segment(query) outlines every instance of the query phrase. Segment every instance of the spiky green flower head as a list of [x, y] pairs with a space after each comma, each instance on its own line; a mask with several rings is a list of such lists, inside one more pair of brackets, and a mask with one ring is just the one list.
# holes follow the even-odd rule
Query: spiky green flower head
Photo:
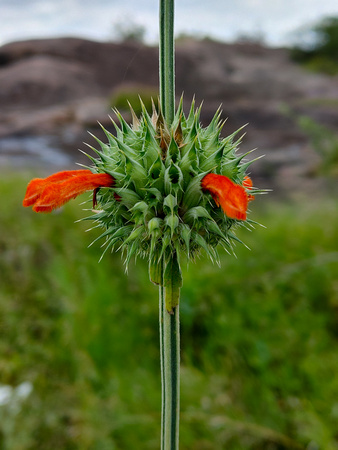
[[[180, 263], [183, 255], [192, 260], [203, 249], [212, 260], [218, 262], [219, 258], [216, 247], [220, 244], [228, 252], [232, 252], [232, 242], [238, 240], [233, 232], [235, 225], [251, 225], [249, 220], [238, 220], [227, 216], [208, 192], [202, 190], [201, 181], [209, 173], [227, 176], [235, 184], [243, 185], [246, 171], [251, 162], [243, 162], [245, 155], [238, 156], [236, 152], [240, 141], [235, 139], [237, 132], [223, 139], [220, 134], [224, 123], [220, 119], [221, 111], [217, 111], [207, 128], [200, 125], [200, 108], [195, 109], [194, 101], [186, 118], [181, 101], [172, 124], [168, 126], [161, 112], [154, 109], [151, 117], [143, 106], [142, 116], [138, 119], [132, 111], [133, 124], [129, 125], [116, 110], [120, 125], [115, 124], [116, 136], [104, 129], [108, 142], [104, 143], [96, 138], [100, 146], [99, 150], [92, 148], [98, 155], [97, 159], [91, 158], [94, 164], [94, 171], [108, 173], [116, 180], [113, 188], [103, 188], [96, 195], [97, 209], [92, 217], [98, 225], [103, 226], [104, 231], [98, 239], [104, 238], [105, 252], [111, 249], [120, 249], [124, 252], [126, 265], [133, 256], [147, 257], [149, 263], [151, 281], [178, 290], [181, 284]], [[175, 280], [171, 282], [173, 272]], [[162, 269], [164, 264], [164, 280]]]

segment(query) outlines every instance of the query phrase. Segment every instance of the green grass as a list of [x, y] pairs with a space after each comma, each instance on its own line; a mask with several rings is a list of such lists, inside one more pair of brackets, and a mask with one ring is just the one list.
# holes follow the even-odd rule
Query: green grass
[[[212, 265], [204, 258], [184, 269], [184, 282], [181, 301], [182, 362], [181, 397], [181, 450], [253, 450], [314, 449], [333, 450], [338, 448], [337, 422], [338, 418], [338, 283], [338, 215], [335, 200], [308, 200], [308, 204], [283, 205], [266, 198], [254, 201], [252, 218], [264, 224], [266, 229], [259, 227], [253, 232], [238, 229], [238, 235], [252, 248], [236, 247], [237, 258], [222, 254], [222, 269]], [[158, 449], [160, 438], [160, 378], [158, 332], [158, 291], [148, 280], [146, 264], [142, 261], [130, 265], [129, 276], [125, 274], [120, 255], [108, 255], [98, 264], [101, 252], [99, 246], [87, 247], [97, 234], [94, 230], [85, 234], [88, 223], [74, 223], [83, 213], [78, 201], [73, 201], [61, 211], [50, 215], [39, 215], [21, 207], [26, 183], [20, 178], [1, 177], [0, 196], [0, 385], [16, 386], [28, 381], [33, 385], [33, 392], [25, 399], [0, 405], [0, 450], [53, 450], [57, 449], [102, 450]]]

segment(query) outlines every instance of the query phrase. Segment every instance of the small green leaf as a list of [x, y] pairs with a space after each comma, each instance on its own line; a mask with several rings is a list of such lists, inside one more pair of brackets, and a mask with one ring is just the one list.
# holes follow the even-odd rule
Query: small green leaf
[[176, 230], [179, 224], [179, 219], [177, 215], [173, 214], [165, 217], [165, 219], [164, 219], [166, 224], [171, 230], [171, 237], [172, 237]]
[[176, 197], [171, 194], [169, 194], [164, 198], [163, 205], [169, 207], [169, 208], [172, 212], [177, 204], [177, 200]]
[[208, 231], [217, 235], [224, 239], [226, 239], [225, 235], [224, 234], [221, 230], [217, 224], [214, 220], [208, 220], [206, 223], [206, 228]]
[[183, 283], [182, 275], [179, 263], [178, 262], [176, 253], [174, 253], [165, 266], [163, 282], [165, 289], [165, 302], [166, 308], [169, 313], [173, 313], [173, 309], [179, 304], [180, 289]]
[[190, 223], [195, 220], [201, 218], [206, 218], [212, 220], [211, 216], [205, 208], [201, 206], [195, 206], [197, 207], [190, 208], [184, 215], [183, 220], [188, 223]]
[[131, 209], [135, 204], [141, 200], [141, 199], [138, 194], [136, 194], [133, 190], [122, 188], [120, 189], [115, 189], [115, 191], [121, 199], [121, 203], [127, 206], [128, 209]]
[[214, 168], [218, 166], [221, 157], [223, 152], [223, 146], [219, 146], [211, 155], [202, 162], [200, 163], [200, 167], [201, 171], [206, 172], [212, 171]]
[[201, 184], [201, 180], [205, 174], [203, 174], [193, 178], [185, 191], [183, 198], [183, 206], [184, 210], [189, 210], [189, 208], [196, 206], [200, 203], [200, 200], [202, 196]]
[[155, 208], [162, 199], [162, 195], [159, 189], [155, 188], [151, 187], [153, 188], [148, 188], [146, 191], [146, 195], [145, 197], [150, 207], [155, 206]]
[[189, 226], [186, 224], [181, 223], [179, 226], [180, 234], [184, 242], [186, 247], [186, 251], [189, 258], [190, 244], [191, 230]]
[[176, 162], [179, 154], [179, 148], [174, 138], [172, 137], [168, 148], [166, 161], [166, 165], [169, 165], [171, 161]]
[[140, 227], [135, 228], [131, 233], [128, 238], [124, 241], [124, 244], [126, 244], [132, 241], [134, 241], [138, 239], [143, 231], [144, 231], [144, 227], [142, 226], [138, 226]]
[[162, 267], [162, 259], [158, 260], [157, 258], [151, 258], [149, 261], [149, 275], [150, 281], [154, 283], [156, 285], [162, 285], [163, 281], [162, 276], [163, 276]]
[[162, 247], [160, 253], [160, 257], [163, 257], [168, 249], [171, 254], [171, 248], [170, 250], [171, 242], [171, 234], [169, 230], [166, 230], [163, 235], [162, 240]]
[[150, 234], [152, 234], [155, 230], [159, 230], [162, 224], [163, 220], [159, 218], [155, 217], [148, 222], [148, 229]]
[[207, 244], [206, 240], [199, 234], [197, 233], [193, 233], [193, 235], [192, 240], [199, 246], [204, 249], [207, 254], [212, 261], [217, 263], [219, 266], [219, 257], [215, 248]]
[[137, 203], [130, 209], [134, 211], [139, 211], [145, 213], [147, 212], [148, 206], [146, 202], [142, 201], [141, 201]]
[[165, 170], [164, 175], [164, 186], [165, 192], [166, 194], [170, 194], [172, 190], [172, 184], [170, 174], [170, 166]]

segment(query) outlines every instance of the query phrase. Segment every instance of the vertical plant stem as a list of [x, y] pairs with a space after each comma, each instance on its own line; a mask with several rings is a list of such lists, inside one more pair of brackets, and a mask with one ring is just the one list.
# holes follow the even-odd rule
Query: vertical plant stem
[[177, 305], [170, 313], [167, 311], [165, 302], [166, 288], [161, 285], [159, 289], [160, 297], [160, 335], [161, 357], [162, 404], [161, 425], [161, 450], [178, 450], [179, 446], [179, 401], [180, 395], [179, 391], [180, 381], [180, 341], [179, 318], [179, 306]]
[[175, 78], [174, 55], [174, 0], [160, 0], [160, 28], [159, 55], [159, 73], [160, 95], [160, 102], [163, 115], [169, 125], [172, 123], [175, 112]]
[[164, 288], [162, 284], [163, 277], [163, 273], [161, 283], [159, 286], [159, 322], [160, 344], [160, 355], [161, 377], [161, 436], [161, 450], [164, 450], [165, 446], [165, 412], [166, 411], [165, 404], [165, 384], [164, 361], [164, 340], [163, 333], [164, 329], [163, 324], [163, 314], [165, 307]]
[[[180, 357], [179, 311], [178, 300], [181, 280], [175, 271], [177, 264], [166, 265], [163, 258], [161, 284], [159, 289], [160, 305], [160, 336], [161, 358], [162, 403], [161, 422], [161, 450], [178, 450], [179, 444], [179, 391]], [[173, 121], [175, 113], [174, 32], [174, 0], [160, 0], [160, 27], [159, 62], [160, 106], [165, 120], [170, 127]]]

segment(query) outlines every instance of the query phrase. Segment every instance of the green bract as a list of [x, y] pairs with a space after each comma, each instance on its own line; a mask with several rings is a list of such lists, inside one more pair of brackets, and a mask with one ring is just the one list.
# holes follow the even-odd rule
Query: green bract
[[104, 238], [105, 252], [114, 248], [124, 250], [126, 265], [134, 254], [147, 257], [150, 263], [151, 280], [160, 284], [159, 274], [162, 261], [167, 265], [168, 261], [174, 265], [173, 270], [180, 274], [180, 260], [183, 253], [191, 259], [203, 248], [212, 260], [219, 261], [216, 247], [219, 243], [229, 252], [232, 248], [232, 241], [237, 239], [231, 230], [235, 224], [250, 224], [250, 221], [239, 221], [228, 218], [207, 193], [201, 191], [201, 179], [210, 172], [228, 176], [235, 183], [242, 184], [246, 169], [252, 161], [242, 162], [245, 155], [237, 156], [236, 151], [240, 140], [234, 140], [237, 132], [226, 138], [220, 136], [224, 122], [220, 121], [220, 111], [217, 112], [207, 127], [203, 128], [199, 122], [200, 108], [195, 110], [194, 101], [187, 117], [183, 114], [182, 99], [170, 128], [165, 122], [161, 113], [154, 109], [151, 117], [143, 106], [143, 115], [138, 119], [132, 110], [133, 124], [129, 126], [121, 115], [116, 111], [121, 126], [116, 126], [116, 137], [104, 129], [109, 143], [104, 143], [95, 137], [100, 146], [99, 150], [93, 148], [99, 158], [91, 158], [95, 166], [93, 171], [109, 173], [115, 180], [114, 188], [103, 188], [97, 194], [97, 210], [91, 218], [106, 229], [99, 238]]

